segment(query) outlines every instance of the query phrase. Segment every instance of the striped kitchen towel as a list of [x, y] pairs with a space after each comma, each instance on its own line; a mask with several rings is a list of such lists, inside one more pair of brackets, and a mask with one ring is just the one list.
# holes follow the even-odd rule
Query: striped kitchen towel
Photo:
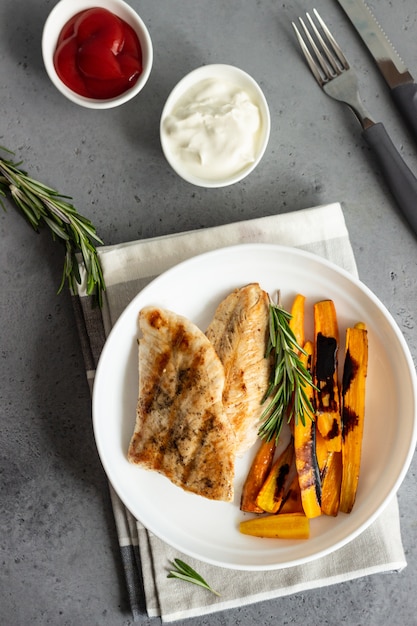
[[[376, 521], [354, 540], [332, 553], [305, 564], [273, 571], [234, 571], [232, 577], [229, 570], [184, 556], [148, 531], [128, 511], [110, 485], [110, 492], [133, 617], [137, 622], [145, 612], [150, 617], [160, 616], [163, 623], [211, 613], [349, 580], [375, 573], [401, 570], [406, 564], [401, 538], [397, 498], [393, 500]], [[143, 287], [158, 275], [180, 262], [203, 252], [239, 243], [262, 242], [297, 247], [324, 257], [357, 276], [357, 269], [340, 203], [334, 203], [290, 213], [239, 222], [205, 229], [100, 248], [99, 255], [107, 287], [102, 310], [93, 306], [82, 285], [73, 299], [88, 379], [92, 390], [95, 371], [102, 348], [111, 329], [124, 309]], [[172, 559], [182, 558], [199, 572], [214, 589], [222, 589], [220, 598], [199, 587], [167, 578], [167, 570]]]

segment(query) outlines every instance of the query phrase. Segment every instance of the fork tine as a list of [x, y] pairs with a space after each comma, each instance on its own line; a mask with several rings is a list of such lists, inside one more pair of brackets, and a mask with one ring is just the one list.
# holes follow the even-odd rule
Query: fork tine
[[[321, 52], [313, 38], [310, 33], [310, 32], [301, 17], [299, 20], [303, 28], [304, 32], [317, 59], [319, 63], [322, 70], [328, 79], [330, 79], [332, 75], [324, 58]], [[317, 29], [311, 19], [310, 15], [307, 12], [306, 15], [311, 25], [312, 25], [313, 31], [322, 47], [326, 52], [326, 56], [328, 56], [329, 52], [328, 50], [326, 51], [326, 45], [322, 39]]]
[[316, 9], [312, 9], [321, 31], [317, 27], [311, 15], [307, 12], [306, 15], [310, 28], [308, 28], [301, 17], [299, 19], [303, 32], [303, 36], [293, 21], [292, 25], [296, 34], [298, 42], [313, 74], [320, 86], [322, 86], [349, 68], [349, 64], [340, 47]]
[[[337, 57], [344, 69], [349, 69], [349, 64], [343, 52], [335, 39], [323, 20], [316, 9], [313, 9], [313, 12], [317, 19], [322, 29], [330, 43]], [[314, 25], [309, 15], [308, 16], [311, 24]], [[325, 47], [326, 51], [328, 49], [326, 45]], [[316, 31], [318, 30], [314, 27]]]
[[[299, 44], [309, 67], [313, 75], [316, 79], [320, 86], [323, 86], [324, 81], [316, 63], [313, 58], [303, 38], [300, 33], [298, 28], [294, 22], [291, 22], [296, 35]], [[300, 17], [299, 19], [306, 31], [306, 27]], [[307, 30], [308, 36], [309, 34]]]
[[[305, 13], [309, 22], [313, 32], [326, 56], [335, 74], [339, 74], [340, 70], [337, 64], [334, 56], [327, 45], [318, 29], [309, 13]], [[315, 9], [313, 10], [330, 44], [333, 45], [333, 40], [337, 47], [337, 45], [330, 32], [327, 28], [325, 24]], [[318, 50], [311, 36], [310, 39], [316, 55]], [[321, 54], [319, 53], [321, 58], [323, 58]]]

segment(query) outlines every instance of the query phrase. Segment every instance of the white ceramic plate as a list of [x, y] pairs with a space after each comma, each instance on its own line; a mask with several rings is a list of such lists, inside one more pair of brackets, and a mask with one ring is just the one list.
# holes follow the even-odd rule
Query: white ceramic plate
[[[376, 518], [397, 490], [409, 466], [416, 441], [416, 384], [414, 367], [405, 341], [392, 317], [371, 291], [347, 273], [319, 257], [295, 249], [265, 244], [250, 244], [221, 249], [195, 257], [173, 268], [153, 281], [127, 307], [115, 325], [105, 345], [98, 367], [94, 384], [93, 417], [97, 447], [108, 478], [126, 507], [154, 534], [184, 553], [223, 567], [250, 570], [276, 569], [303, 563], [332, 552], [357, 536]], [[337, 309], [341, 338], [346, 327], [359, 321], [365, 322], [369, 332], [369, 360], [365, 426], [361, 473], [356, 503], [351, 515], [341, 514], [336, 518], [321, 517], [311, 521], [311, 538], [303, 541], [258, 539], [239, 534], [238, 523], [249, 516], [239, 511], [241, 488], [251, 460], [251, 451], [236, 464], [235, 501], [231, 503], [214, 502], [185, 492], [157, 473], [147, 471], [128, 463], [126, 454], [134, 426], [138, 383], [137, 366], [137, 315], [142, 306], [150, 304], [171, 309], [188, 317], [205, 330], [217, 305], [231, 291], [250, 282], [257, 282], [272, 295], [280, 288], [284, 307], [289, 308], [296, 293], [301, 291], [307, 298], [307, 313], [315, 301], [325, 298], [333, 299]]]

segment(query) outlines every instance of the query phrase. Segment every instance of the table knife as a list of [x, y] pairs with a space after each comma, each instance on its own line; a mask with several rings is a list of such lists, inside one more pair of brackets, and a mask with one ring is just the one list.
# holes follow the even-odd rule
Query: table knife
[[373, 57], [382, 75], [390, 88], [392, 97], [402, 116], [417, 139], [417, 85], [404, 63], [381, 28], [368, 6], [361, 0], [337, 0], [351, 21]]

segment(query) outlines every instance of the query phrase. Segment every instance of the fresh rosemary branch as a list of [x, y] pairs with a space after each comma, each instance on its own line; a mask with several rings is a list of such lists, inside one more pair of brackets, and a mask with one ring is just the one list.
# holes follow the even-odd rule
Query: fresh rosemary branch
[[211, 588], [209, 584], [191, 567], [181, 560], [176, 558], [172, 564], [175, 569], [170, 571], [167, 577], [180, 579], [200, 586], [210, 591], [219, 597], [220, 595], [218, 592]]
[[[70, 288], [75, 292], [77, 283], [81, 282], [78, 265], [75, 254], [80, 251], [84, 262], [87, 278], [87, 294], [97, 296], [98, 305], [102, 306], [102, 294], [105, 289], [105, 284], [96, 249], [96, 243], [103, 244], [102, 240], [98, 236], [92, 223], [85, 217], [79, 214], [74, 206], [67, 201], [72, 198], [60, 194], [54, 189], [32, 178], [20, 168], [21, 164], [8, 159], [0, 159], [0, 205], [6, 210], [2, 197], [9, 197], [34, 229], [38, 231], [40, 226], [45, 225], [50, 229], [53, 238], [61, 241], [65, 248], [64, 266], [61, 283], [57, 292], [60, 293], [67, 281]], [[3, 151], [11, 154], [10, 150], [0, 147]]]
[[261, 403], [269, 401], [261, 416], [261, 425], [258, 432], [260, 437], [269, 441], [273, 439], [278, 440], [285, 418], [288, 423], [294, 418], [297, 424], [299, 418], [304, 426], [306, 414], [310, 419], [314, 412], [311, 402], [305, 390], [307, 386], [314, 386], [310, 374], [301, 361], [299, 354], [305, 352], [298, 344], [295, 336], [290, 326], [291, 314], [278, 305], [270, 303], [269, 316], [269, 338], [266, 356], [272, 359], [271, 375], [268, 388]]

